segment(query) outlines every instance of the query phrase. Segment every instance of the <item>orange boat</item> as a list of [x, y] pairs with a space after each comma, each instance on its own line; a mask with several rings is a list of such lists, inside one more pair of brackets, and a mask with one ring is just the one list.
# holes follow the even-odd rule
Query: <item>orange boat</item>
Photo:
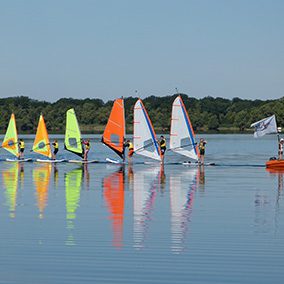
[[266, 162], [266, 168], [270, 169], [279, 170], [284, 170], [284, 161], [282, 158], [281, 160], [277, 159], [273, 159]]

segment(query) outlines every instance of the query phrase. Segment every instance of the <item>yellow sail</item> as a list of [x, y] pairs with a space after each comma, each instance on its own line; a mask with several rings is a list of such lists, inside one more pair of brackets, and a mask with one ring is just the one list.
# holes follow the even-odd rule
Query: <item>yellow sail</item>
[[32, 150], [37, 153], [41, 154], [50, 158], [52, 157], [51, 149], [47, 131], [43, 116], [44, 115], [40, 115], [40, 117], [37, 130], [36, 135], [33, 146], [33, 148]]
[[12, 113], [7, 130], [1, 147], [5, 149], [17, 157], [19, 156], [18, 149], [18, 139], [16, 126], [15, 115]]

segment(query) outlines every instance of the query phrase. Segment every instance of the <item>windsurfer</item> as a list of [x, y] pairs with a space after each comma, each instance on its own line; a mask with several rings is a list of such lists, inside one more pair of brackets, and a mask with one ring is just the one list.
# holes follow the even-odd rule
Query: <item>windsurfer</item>
[[129, 139], [124, 143], [124, 147], [127, 148], [128, 148], [128, 161], [130, 162], [132, 157], [134, 153], [134, 149], [133, 144]]
[[284, 140], [282, 137], [279, 141], [278, 148], [278, 159], [281, 160], [283, 159], [283, 150]]
[[200, 159], [199, 162], [202, 166], [204, 164], [205, 148], [206, 143], [207, 145], [207, 141], [204, 140], [204, 138], [200, 138], [200, 141], [198, 145], [200, 155]]
[[53, 143], [52, 144], [54, 148], [53, 154], [52, 155], [52, 159], [55, 160], [56, 159], [56, 155], [59, 149], [59, 145], [57, 140], [55, 139]]
[[19, 159], [23, 159], [24, 157], [25, 143], [23, 140], [24, 139], [20, 139], [18, 144], [19, 148]]
[[159, 138], [161, 139], [158, 141], [159, 143], [161, 154], [162, 164], [164, 161], [164, 157], [166, 150], [166, 140], [163, 135]]
[[83, 160], [86, 161], [87, 161], [88, 157], [88, 153], [90, 149], [90, 140], [88, 139], [86, 140], [82, 140], [82, 144], [84, 151], [83, 150], [84, 155]]

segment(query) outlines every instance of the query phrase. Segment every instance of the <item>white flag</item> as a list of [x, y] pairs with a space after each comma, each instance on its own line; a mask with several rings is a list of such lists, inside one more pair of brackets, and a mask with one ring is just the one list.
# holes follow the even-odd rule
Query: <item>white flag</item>
[[254, 137], [257, 138], [262, 136], [266, 134], [277, 133], [277, 128], [275, 115], [273, 115], [269, 117], [256, 122], [250, 125], [255, 128]]

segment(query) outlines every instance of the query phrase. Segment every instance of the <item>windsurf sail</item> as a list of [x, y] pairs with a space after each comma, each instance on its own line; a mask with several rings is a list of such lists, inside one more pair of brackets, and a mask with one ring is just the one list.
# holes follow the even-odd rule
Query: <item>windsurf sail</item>
[[170, 149], [175, 152], [188, 157], [194, 160], [198, 160], [199, 154], [198, 147], [195, 141], [195, 134], [188, 115], [184, 104], [180, 95], [174, 101], [172, 105], [171, 129], [170, 134]]
[[71, 152], [80, 156], [81, 157], [83, 157], [83, 148], [81, 142], [81, 134], [79, 126], [74, 109], [72, 108], [67, 111], [66, 116], [66, 124], [65, 139], [64, 143], [65, 149]]
[[124, 157], [124, 148], [125, 126], [124, 103], [123, 98], [119, 99], [115, 99], [109, 118], [102, 137], [102, 142], [110, 148], [115, 152], [122, 158]]
[[156, 134], [153, 127], [147, 112], [145, 108], [141, 99], [138, 99], [134, 107], [134, 132], [133, 136], [134, 152], [141, 155], [160, 161], [161, 161], [161, 155], [160, 148], [157, 141]]
[[40, 116], [38, 125], [36, 135], [33, 146], [32, 150], [35, 152], [48, 157], [51, 158], [52, 156], [50, 144], [48, 134], [43, 116], [42, 113]]
[[4, 139], [1, 147], [5, 149], [17, 157], [19, 156], [18, 149], [18, 138], [16, 126], [15, 115], [12, 113], [8, 126]]

